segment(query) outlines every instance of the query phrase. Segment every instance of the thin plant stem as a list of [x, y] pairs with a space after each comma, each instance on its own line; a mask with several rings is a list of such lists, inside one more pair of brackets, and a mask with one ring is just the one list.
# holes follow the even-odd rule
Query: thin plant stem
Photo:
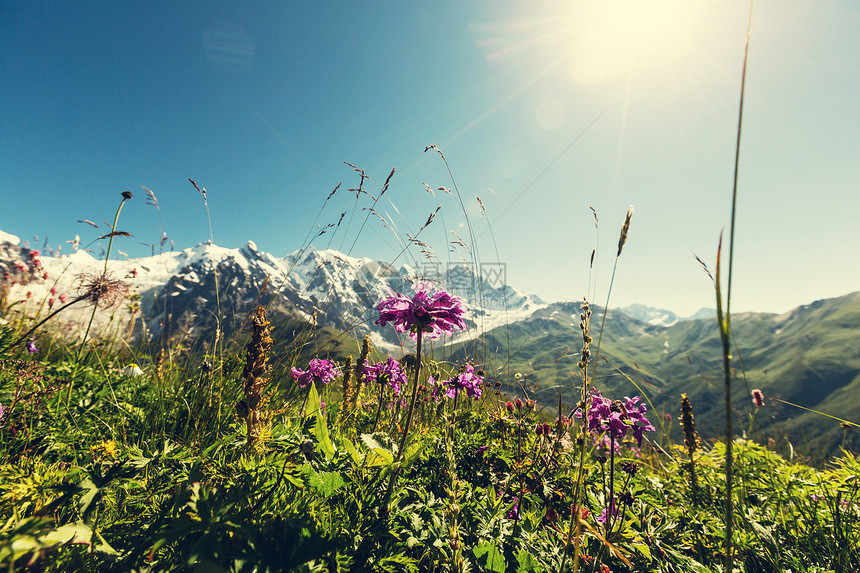
[[720, 270], [718, 250], [717, 277], [717, 307], [722, 346], [725, 393], [725, 445], [726, 451], [725, 468], [726, 490], [725, 515], [725, 527], [726, 531], [724, 548], [725, 554], [724, 571], [728, 573], [732, 572], [733, 562], [733, 438], [731, 394], [731, 365], [732, 353], [730, 336], [731, 330], [731, 318], [730, 309], [732, 289], [734, 248], [738, 182], [744, 96], [752, 18], [753, 1], [751, 0], [749, 14], [743, 61], [735, 154], [729, 241], [729, 255], [727, 284], [724, 313], [719, 278]]
[[[75, 364], [66, 401], [67, 410], [77, 372], [79, 368], [83, 351], [86, 346], [87, 341], [98, 305], [94, 304], [83, 339], [75, 357]], [[131, 193], [127, 192], [123, 192], [121, 201], [116, 212], [109, 236], [109, 243], [105, 258], [104, 271], [106, 272], [111, 252], [113, 239], [120, 213], [126, 201], [132, 197]]]
[[609, 303], [617, 267], [618, 257], [616, 257], [613, 267], [609, 288], [607, 294], [606, 302], [603, 309], [603, 318], [602, 316], [600, 331], [598, 337], [598, 341], [594, 358], [594, 364], [591, 377], [593, 381], [596, 375], [597, 367], [599, 363], [602, 338], [604, 331], [605, 323], [608, 313]]
[[397, 454], [396, 461], [402, 459], [412, 420], [417, 399], [421, 364], [422, 340], [423, 332], [418, 328], [416, 342], [416, 363], [413, 390], [409, 408], [405, 424], [403, 430], [399, 449]]

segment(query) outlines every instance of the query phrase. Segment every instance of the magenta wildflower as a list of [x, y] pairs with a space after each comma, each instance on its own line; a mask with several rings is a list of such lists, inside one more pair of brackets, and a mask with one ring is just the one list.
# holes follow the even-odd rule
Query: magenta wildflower
[[613, 499], [609, 506], [611, 507], [606, 507], [602, 510], [601, 515], [595, 518], [597, 522], [601, 524], [605, 524], [610, 514], [613, 518], [617, 517], [618, 513], [618, 509], [615, 505]]
[[296, 380], [299, 386], [303, 388], [309, 386], [312, 382], [317, 381], [323, 384], [329, 384], [342, 374], [339, 368], [333, 361], [325, 359], [315, 359], [310, 360], [308, 369], [304, 371], [294, 367], [292, 368], [290, 376]]
[[26, 344], [25, 348], [28, 353], [33, 354], [38, 353], [39, 351], [35, 344], [35, 337], [34, 337]]
[[465, 329], [466, 325], [463, 318], [465, 312], [462, 299], [453, 296], [442, 290], [431, 293], [431, 287], [428, 283], [420, 282], [413, 285], [415, 294], [411, 299], [404, 294], [391, 291], [393, 296], [383, 299], [377, 306], [379, 317], [376, 323], [384, 327], [388, 322], [392, 322], [396, 332], [407, 333], [416, 340], [418, 332], [426, 333], [429, 338], [438, 338], [443, 332], [452, 336], [454, 328]]
[[470, 364], [466, 364], [464, 371], [457, 375], [448, 379], [444, 383], [448, 388], [445, 394], [448, 398], [454, 398], [464, 389], [468, 396], [476, 399], [481, 397], [482, 389], [481, 385], [485, 377], [475, 374], [474, 367]]
[[[632, 430], [633, 435], [640, 447], [644, 431], [654, 431], [655, 427], [645, 418], [646, 406], [640, 403], [641, 398], [637, 396], [633, 398], [625, 397], [624, 403], [619, 400], [613, 401], [602, 397], [599, 391], [592, 389], [591, 400], [588, 411], [588, 430], [607, 435], [614, 440], [616, 452], [619, 448], [620, 442], [624, 437], [628, 430]], [[582, 418], [582, 413], [579, 409], [574, 413], [578, 418]]]
[[519, 516], [519, 501], [518, 497], [514, 497], [514, 504], [511, 510], [507, 513], [507, 518], [516, 520]]
[[376, 381], [382, 384], [388, 384], [392, 389], [395, 395], [400, 395], [403, 387], [408, 383], [406, 373], [401, 369], [401, 365], [391, 357], [388, 357], [387, 361], [365, 366], [364, 374], [365, 376], [365, 381], [369, 384]]

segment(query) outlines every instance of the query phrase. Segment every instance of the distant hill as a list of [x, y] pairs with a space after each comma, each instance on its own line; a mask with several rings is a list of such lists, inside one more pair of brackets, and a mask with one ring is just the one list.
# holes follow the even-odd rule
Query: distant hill
[[[837, 298], [817, 301], [782, 315], [759, 313], [736, 314], [732, 316], [737, 371], [733, 385], [736, 430], [772, 438], [815, 456], [836, 451], [844, 441], [856, 450], [860, 443], [857, 429], [844, 429], [837, 420], [787, 405], [782, 400], [854, 422], [860, 422], [860, 292]], [[667, 327], [650, 324], [626, 315], [623, 311], [609, 310], [603, 338], [597, 384], [609, 396], [637, 395], [640, 391], [620, 373], [626, 373], [649, 396], [660, 414], [668, 413], [677, 418], [681, 393], [688, 393], [694, 408], [698, 430], [706, 437], [716, 437], [724, 428], [724, 389], [720, 343], [715, 319], [681, 320]], [[576, 402], [580, 384], [576, 367], [582, 343], [579, 327], [579, 303], [555, 303], [486, 336], [493, 364], [523, 374], [533, 392], [549, 404], [557, 403], [559, 390], [568, 406]], [[749, 390], [760, 387], [766, 397], [766, 404], [751, 423], [753, 411]], [[602, 310], [597, 307], [592, 318], [593, 339], [591, 351], [595, 353]], [[679, 438], [679, 423], [673, 422], [675, 438]]]
[[633, 318], [649, 324], [663, 326], [671, 326], [681, 321], [712, 318], [716, 316], [716, 309], [702, 308], [690, 317], [682, 317], [668, 310], [648, 306], [640, 304], [633, 304], [628, 306], [619, 308], [619, 311]]

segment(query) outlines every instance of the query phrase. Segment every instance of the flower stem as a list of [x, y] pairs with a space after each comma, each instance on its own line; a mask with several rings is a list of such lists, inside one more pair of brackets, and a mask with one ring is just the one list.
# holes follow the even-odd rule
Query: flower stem
[[[68, 407], [77, 372], [79, 368], [83, 351], [86, 346], [87, 341], [98, 305], [94, 303], [92, 312], [80, 346], [75, 357], [75, 364], [66, 401], [66, 407]], [[118, 219], [125, 202], [132, 196], [127, 192], [123, 192], [121, 201], [116, 212], [109, 239], [109, 243], [105, 258], [104, 271], [106, 272], [111, 251], [114, 234], [116, 230]]]
[[419, 329], [417, 332], [416, 349], [416, 359], [415, 374], [412, 395], [408, 412], [401, 439], [396, 461], [400, 461], [403, 455], [411, 424], [417, 399], [421, 364], [422, 340], [422, 336], [423, 332]]

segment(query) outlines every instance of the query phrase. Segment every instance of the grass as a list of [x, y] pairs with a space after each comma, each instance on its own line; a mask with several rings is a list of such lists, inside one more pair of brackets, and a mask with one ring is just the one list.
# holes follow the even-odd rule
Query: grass
[[[558, 571], [562, 567], [576, 485], [580, 488], [583, 520], [576, 520], [576, 565], [581, 571], [622, 570], [651, 571], [703, 571], [720, 569], [724, 536], [721, 513], [725, 497], [725, 444], [717, 443], [695, 451], [697, 493], [690, 482], [688, 449], [681, 445], [625, 444], [616, 456], [615, 489], [631, 495], [610, 527], [595, 520], [607, 506], [611, 462], [590, 447], [576, 448], [577, 422], [552, 423], [548, 434], [535, 434], [540, 414], [526, 403], [508, 409], [505, 398], [486, 388], [480, 400], [428, 401], [422, 389], [406, 451], [398, 456], [399, 427], [407, 415], [404, 407], [384, 408], [377, 432], [371, 433], [379, 394], [376, 387], [362, 389], [351, 408], [339, 402], [334, 385], [302, 391], [283, 375], [273, 376], [263, 391], [262, 425], [256, 445], [249, 444], [247, 427], [228, 406], [241, 399], [244, 361], [238, 350], [227, 354], [222, 365], [224, 386], [202, 364], [214, 356], [193, 356], [137, 378], [119, 374], [127, 355], [93, 352], [71, 385], [67, 377], [75, 368], [75, 347], [57, 348], [48, 362], [22, 355], [0, 363], [0, 402], [9, 408], [3, 418], [0, 457], [0, 564], [11, 570], [83, 571], [182, 570], [241, 571], [449, 571]], [[860, 558], [860, 460], [847, 452], [820, 470], [793, 463], [753, 441], [734, 439], [736, 496], [744, 499], [743, 514], [735, 523], [734, 561], [744, 571], [848, 571]], [[73, 422], [58, 405], [70, 387]], [[229, 414], [220, 413], [212, 398], [219, 395]], [[379, 513], [393, 475], [390, 503]], [[620, 470], [627, 461], [636, 465], [630, 474]], [[426, 371], [438, 368], [425, 358]]]

